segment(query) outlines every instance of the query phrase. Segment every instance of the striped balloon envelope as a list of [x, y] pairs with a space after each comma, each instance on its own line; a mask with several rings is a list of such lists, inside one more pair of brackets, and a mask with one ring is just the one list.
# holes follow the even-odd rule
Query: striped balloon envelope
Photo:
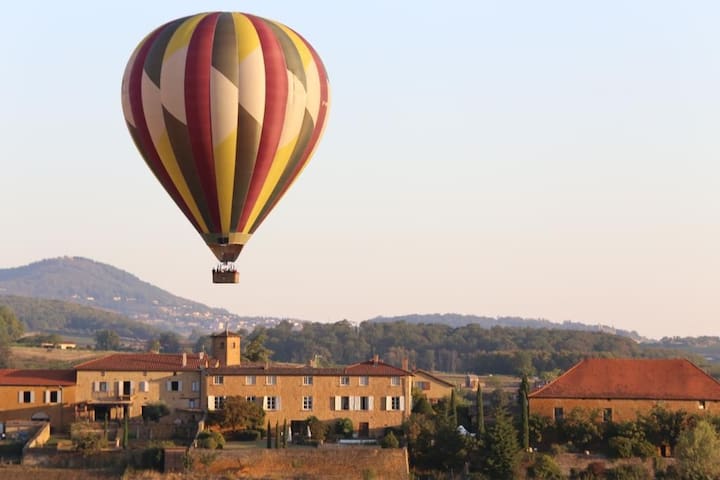
[[317, 53], [302, 36], [280, 23], [244, 13], [210, 12], [177, 19], [154, 30], [138, 45], [127, 64], [122, 83], [122, 102], [125, 119], [133, 140], [153, 173], [220, 261], [227, 265], [235, 261], [248, 240], [305, 167], [318, 144], [327, 118], [330, 92], [326, 71]]

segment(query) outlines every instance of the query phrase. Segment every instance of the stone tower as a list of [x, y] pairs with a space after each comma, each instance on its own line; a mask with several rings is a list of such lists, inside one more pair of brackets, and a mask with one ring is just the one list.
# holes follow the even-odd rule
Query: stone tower
[[212, 343], [212, 356], [219, 361], [221, 366], [229, 366], [240, 365], [241, 361], [241, 354], [240, 343], [241, 339], [240, 335], [226, 330], [225, 332], [214, 334], [211, 335]]

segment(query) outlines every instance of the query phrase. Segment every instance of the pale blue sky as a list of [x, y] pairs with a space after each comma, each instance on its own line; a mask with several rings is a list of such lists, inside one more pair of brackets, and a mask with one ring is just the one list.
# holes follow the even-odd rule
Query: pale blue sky
[[[283, 316], [323, 321], [362, 320], [378, 315], [453, 312], [493, 316], [508, 315], [609, 324], [650, 336], [720, 334], [720, 28], [720, 6], [717, 2], [603, 1], [450, 2], [142, 1], [119, 2], [14, 2], [3, 7], [0, 131], [2, 143], [0, 268], [18, 266], [49, 257], [76, 255], [110, 263], [171, 292], [243, 315]], [[142, 37], [163, 22], [208, 9], [249, 12], [285, 23], [306, 37], [322, 57], [330, 77], [333, 101], [325, 135], [310, 166], [258, 231], [239, 259], [240, 285], [212, 286], [209, 272], [216, 260], [144, 165], [125, 128], [120, 103], [120, 81], [128, 57]]]

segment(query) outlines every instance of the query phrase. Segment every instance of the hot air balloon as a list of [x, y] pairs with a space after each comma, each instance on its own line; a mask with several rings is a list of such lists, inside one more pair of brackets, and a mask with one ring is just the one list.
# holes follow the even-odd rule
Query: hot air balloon
[[329, 85], [325, 69], [317, 53], [305, 39], [285, 25], [249, 14], [230, 12], [209, 12], [177, 19], [154, 30], [136, 48], [127, 64], [122, 83], [122, 103], [125, 119], [133, 140], [150, 169], [220, 262], [213, 272], [214, 283], [238, 283], [238, 275], [234, 263], [246, 243], [305, 167], [317, 146], [326, 122], [329, 103]]

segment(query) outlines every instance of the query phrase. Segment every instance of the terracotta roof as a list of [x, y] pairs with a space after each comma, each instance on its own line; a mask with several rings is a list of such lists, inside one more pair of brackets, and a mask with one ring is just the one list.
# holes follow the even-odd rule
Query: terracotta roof
[[67, 386], [76, 384], [76, 376], [74, 370], [40, 370], [34, 369], [30, 370], [6, 369], [0, 370], [0, 386]]
[[113, 354], [86, 362], [75, 366], [76, 370], [86, 370], [95, 371], [99, 370], [112, 371], [170, 371], [197, 370], [207, 360], [214, 361], [205, 355], [201, 362], [199, 354], [186, 354], [186, 363], [183, 367], [183, 354], [130, 353], [125, 354], [120, 353], [118, 354]]
[[439, 377], [434, 375], [427, 371], [422, 369], [417, 369], [413, 371], [414, 375], [424, 377], [445, 386], [454, 388], [455, 386], [454, 384]]
[[344, 370], [346, 375], [387, 376], [413, 376], [412, 372], [384, 363], [382, 360], [369, 360], [367, 361], [347, 366]]
[[605, 359], [595, 358], [583, 360], [552, 382], [530, 394], [530, 398], [601, 398], [624, 399], [686, 400], [720, 400], [720, 383], [686, 359]]

